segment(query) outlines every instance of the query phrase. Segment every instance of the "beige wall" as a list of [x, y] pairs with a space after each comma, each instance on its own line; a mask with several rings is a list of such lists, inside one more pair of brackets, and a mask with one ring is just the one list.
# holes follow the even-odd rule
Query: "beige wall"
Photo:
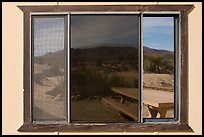
[[[120, 2], [114, 3], [79, 3], [49, 2], [44, 2], [40, 3], [36, 2], [22, 3], [23, 2], [13, 3], [8, 3], [4, 2], [2, 6], [2, 35], [3, 44], [2, 59], [2, 71], [3, 79], [2, 86], [3, 84], [2, 91], [2, 134], [56, 134], [70, 134], [68, 133], [57, 133], [59, 132], [51, 133], [21, 133], [16, 130], [23, 124], [23, 60], [23, 13], [17, 7], [17, 5], [53, 5], [60, 4], [60, 5], [71, 4], [124, 4]], [[185, 2], [174, 3], [150, 2], [146, 3], [138, 2], [129, 2], [128, 4], [195, 4], [195, 9], [190, 13], [189, 18], [189, 68], [189, 96], [189, 121], [190, 125], [195, 132], [191, 134], [202, 134], [202, 72], [202, 32], [202, 3], [195, 3], [191, 2], [183, 3]], [[160, 133], [146, 133], [149, 134], [167, 134], [165, 133]], [[190, 133], [173, 133], [176, 134], [188, 134]], [[140, 133], [133, 133], [136, 134], [142, 134]], [[127, 133], [121, 133], [124, 134], [129, 134]]]

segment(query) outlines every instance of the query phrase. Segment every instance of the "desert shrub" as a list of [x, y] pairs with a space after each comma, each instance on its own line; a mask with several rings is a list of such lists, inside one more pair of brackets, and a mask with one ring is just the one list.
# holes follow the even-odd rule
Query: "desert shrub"
[[113, 73], [109, 75], [109, 80], [108, 78], [109, 85], [111, 85], [113, 87], [125, 87], [134, 88], [138, 88], [138, 82], [136, 73], [130, 72], [122, 72], [118, 73]]
[[40, 73], [35, 74], [34, 77], [34, 83], [41, 85], [42, 85], [42, 80], [45, 79], [47, 78], [45, 77], [52, 77], [63, 76], [64, 74], [64, 73], [60, 71], [58, 67], [52, 66], [52, 67], [48, 69], [43, 71]]
[[64, 81], [63, 81], [59, 83], [54, 89], [47, 92], [45, 93], [53, 97], [55, 97], [59, 95], [60, 99], [61, 100], [65, 95], [65, 85]]
[[165, 56], [145, 56], [144, 59], [144, 70], [145, 72], [156, 73], [161, 74], [159, 73], [166, 74], [172, 74], [174, 71], [174, 56], [172, 55], [166, 55], [168, 56], [163, 57]]
[[50, 66], [52, 67], [47, 70], [45, 70], [42, 72], [42, 76], [43, 75], [47, 77], [53, 77], [60, 76], [64, 75], [64, 73], [60, 71], [58, 67], [56, 66]]
[[40, 73], [38, 73], [34, 75], [34, 83], [41, 85], [42, 85], [42, 80], [46, 77]]
[[109, 81], [110, 85], [115, 86], [119, 85], [121, 82], [119, 76], [115, 75], [116, 76], [111, 76], [109, 79]]
[[113, 86], [114, 87], [125, 87], [126, 85], [126, 84], [118, 75], [115, 75], [111, 76], [109, 80], [109, 84]]
[[84, 70], [85, 71], [76, 70], [71, 72], [71, 94], [74, 95], [79, 95], [85, 98], [89, 98], [95, 96], [106, 96], [112, 94], [111, 91], [110, 86], [107, 81], [104, 77], [103, 74], [96, 71]]
[[41, 57], [34, 57], [34, 61], [37, 65], [38, 64], [44, 65], [45, 63], [44, 59]]

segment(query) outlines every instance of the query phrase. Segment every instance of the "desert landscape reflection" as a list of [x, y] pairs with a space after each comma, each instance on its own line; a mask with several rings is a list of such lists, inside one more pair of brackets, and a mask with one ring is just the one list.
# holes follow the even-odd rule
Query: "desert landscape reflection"
[[138, 17], [129, 15], [72, 15], [71, 18], [71, 121], [74, 122], [132, 122], [137, 122], [139, 111], [138, 107], [139, 105], [138, 100], [133, 99], [126, 97], [121, 103], [121, 94], [116, 93], [113, 89], [115, 87], [134, 88], [133, 92], [137, 92], [138, 84]]

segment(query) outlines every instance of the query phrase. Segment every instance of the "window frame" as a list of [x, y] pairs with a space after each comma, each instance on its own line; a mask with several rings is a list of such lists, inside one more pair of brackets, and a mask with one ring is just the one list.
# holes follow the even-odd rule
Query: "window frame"
[[[66, 31], [68, 28], [68, 21], [67, 16], [63, 15], [64, 14], [44, 15], [39, 15], [35, 14], [30, 17], [31, 19], [31, 27], [30, 32], [31, 38], [30, 42], [31, 40], [31, 56], [30, 60], [31, 64], [31, 110], [33, 110], [34, 98], [34, 19], [37, 18], [63, 18], [64, 22], [64, 42], [63, 46], [64, 56], [64, 69], [66, 70], [70, 67], [68, 67], [68, 63], [66, 63], [68, 59], [67, 56], [69, 55], [67, 51], [70, 51], [66, 49], [69, 47], [67, 46], [68, 42], [66, 38], [68, 37], [68, 32]], [[69, 89], [66, 83], [69, 81], [68, 78], [68, 71], [65, 71], [64, 72], [65, 94], [64, 107], [65, 115], [64, 113], [65, 119], [65, 121], [70, 122], [67, 116], [69, 115], [69, 111], [67, 111], [69, 99], [68, 94], [70, 92], [66, 92], [67, 90], [68, 89]], [[60, 121], [54, 120], [52, 120], [56, 123], [63, 123], [64, 121], [58, 120]], [[43, 123], [44, 121], [36, 121], [32, 120], [34, 124], [35, 123]], [[34, 119], [32, 112], [31, 113], [31, 118]], [[50, 123], [46, 121], [45, 121], [46, 123]]]
[[[109, 132], [156, 132], [154, 131], [161, 132], [194, 132], [188, 124], [188, 108], [189, 104], [188, 97], [189, 88], [188, 81], [189, 81], [188, 74], [188, 25], [188, 14], [193, 10], [194, 6], [192, 5], [51, 5], [47, 6], [45, 5], [43, 6], [17, 6], [23, 11], [24, 17], [24, 65], [23, 74], [24, 72], [23, 80], [24, 78], [23, 85], [24, 90], [23, 97], [23, 111], [24, 115], [23, 124], [17, 131], [24, 132], [59, 132], [63, 131], [70, 132], [79, 132], [77, 131], [86, 132], [98, 132], [102, 131]], [[166, 122], [158, 123], [113, 123], [91, 124], [78, 124], [74, 123], [60, 124], [46, 124], [34, 123], [32, 122], [31, 101], [31, 59], [30, 61], [31, 55], [31, 34], [30, 30], [31, 24], [31, 13], [36, 12], [40, 13], [45, 12], [50, 12], [56, 14], [62, 12], [100, 12], [98, 11], [107, 13], [110, 12], [150, 12], [157, 12], [163, 14], [169, 12], [180, 12], [180, 54], [180, 68], [180, 73], [181, 77], [180, 86], [180, 115], [179, 113], [180, 120], [177, 122], [172, 122], [164, 123]]]
[[[172, 17], [174, 21], [173, 20], [174, 26], [174, 52], [174, 90], [174, 117], [172, 118], [143, 118], [143, 121], [145, 121], [145, 123], [153, 123], [151, 122], [157, 123], [162, 122], [162, 123], [166, 122], [170, 123], [171, 122], [175, 123], [180, 121], [180, 77], [181, 79], [180, 74], [180, 37], [180, 29], [181, 25], [180, 20], [180, 12], [167, 12], [163, 13], [157, 12], [143, 12], [142, 15], [143, 19], [145, 16], [146, 18], [151, 17]], [[142, 55], [141, 59], [143, 60], [144, 57]], [[143, 36], [142, 33], [141, 36]], [[144, 62], [142, 61], [141, 61], [142, 63]], [[140, 86], [143, 87], [143, 85]], [[142, 88], [141, 92], [143, 90]], [[141, 66], [143, 67], [143, 65]], [[143, 68], [141, 69], [143, 70]], [[143, 43], [143, 40], [142, 41]], [[143, 49], [143, 46], [142, 47]], [[142, 78], [143, 80], [143, 77]]]

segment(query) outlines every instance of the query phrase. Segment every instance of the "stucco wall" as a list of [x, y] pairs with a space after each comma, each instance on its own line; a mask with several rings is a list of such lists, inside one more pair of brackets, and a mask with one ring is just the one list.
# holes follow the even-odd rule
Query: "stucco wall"
[[[115, 3], [103, 3], [77, 3], [71, 2], [67, 3], [61, 2], [41, 2], [43, 3], [35, 2], [29, 2], [25, 3], [21, 2], [11, 3], [4, 2], [2, 6], [2, 38], [3, 42], [2, 51], [2, 87], [2, 134], [66, 134], [71, 134], [69, 133], [57, 133], [59, 132], [51, 133], [21, 133], [16, 130], [23, 124], [23, 59], [23, 14], [17, 6], [18, 5], [58, 5], [75, 4], [99, 4], [123, 4], [125, 3], [119, 2]], [[189, 80], [189, 115], [189, 124], [195, 132], [191, 134], [202, 134], [202, 3], [190, 2], [185, 3], [183, 2], [176, 3], [149, 2], [141, 3], [143, 2], [129, 2], [125, 4], [193, 4], [195, 4], [195, 9], [189, 14]], [[143, 133], [121, 133], [124, 134], [145, 134]], [[162, 133], [145, 133], [148, 134], [168, 134], [166, 133]], [[190, 133], [170, 133], [173, 134], [188, 134]], [[73, 134], [81, 134], [79, 133], [70, 133]]]

